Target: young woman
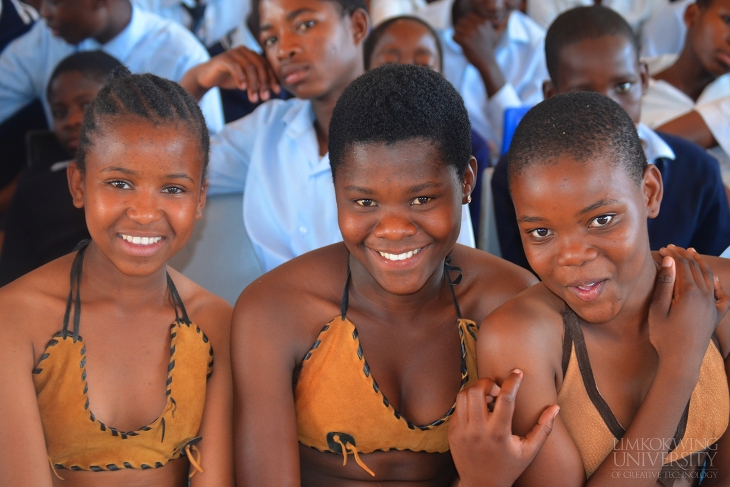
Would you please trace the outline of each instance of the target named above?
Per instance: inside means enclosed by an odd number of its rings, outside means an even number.
[[[69,184],[75,205],[84,209],[91,240],[79,245],[78,251],[51,262],[0,289],[0,325],[4,338],[0,344],[3,376],[0,382],[0,485],[129,486],[186,486],[190,475],[192,487],[232,485],[229,334],[230,306],[166,266],[166,261],[185,244],[205,203],[205,174],[209,141],[205,121],[196,103],[179,85],[152,75],[131,75],[127,70],[104,87],[85,114],[75,161],[68,168]]]
[[[730,412],[727,367],[730,362],[730,318],[724,316],[729,302],[713,273],[724,282],[730,281],[730,262],[670,246],[654,256],[649,248],[647,220],[658,214],[662,195],[661,175],[654,165],[649,166],[632,120],[619,104],[594,92],[559,94],[537,106],[521,122],[509,152],[509,181],[527,259],[542,282],[515,297],[486,319],[479,332],[479,375],[503,380],[514,367],[523,370],[525,378],[516,401],[514,432],[525,433],[546,405],[558,403],[562,409],[551,436],[515,486],[567,486],[594,485],[639,486],[695,486],[704,464],[706,479],[702,485],[727,485],[730,468],[730,434],[726,433]]]
[[[494,418],[487,409],[485,397],[499,392],[488,380],[465,392],[476,380],[475,343],[477,324],[496,307],[534,282],[531,275],[491,255],[457,244],[462,206],[468,202],[475,180],[476,165],[470,151],[468,115],[456,90],[441,76],[424,66],[390,65],[370,71],[347,87],[334,110],[329,135],[330,158],[337,200],[338,219],[344,242],[305,254],[269,272],[243,292],[234,311],[232,339],[234,380],[236,473],[239,485],[274,486],[347,486],[376,485],[449,486],[456,480],[455,461],[458,467],[461,485],[510,485],[531,458],[547,432],[558,408],[548,407],[528,440],[509,435],[509,410],[498,403]],[[484,426],[502,440],[485,445],[469,443]],[[512,398],[520,375],[514,374],[504,396]],[[460,390],[458,419],[451,417]],[[449,454],[449,436],[456,451]]]

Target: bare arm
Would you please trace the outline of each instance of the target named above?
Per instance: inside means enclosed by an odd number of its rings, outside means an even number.
[[[10,300],[4,298],[0,303],[0,330],[4,336],[0,343],[0,362],[3,372],[0,377],[0,454],[0,487],[26,486],[31,487],[50,487],[52,483],[51,473],[32,376],[34,365],[33,347],[31,342],[17,326],[20,322],[13,319]]]
[[[203,473],[196,473],[190,483],[191,487],[230,487],[234,486],[232,444],[232,384],[230,362],[230,324],[232,311],[230,305],[219,298],[214,298],[217,302],[215,307],[195,321],[204,326],[208,322],[211,326],[204,328],[214,350],[214,361],[213,372],[208,382],[207,387],[204,414],[199,432],[203,439],[197,446],[201,453]]]
[[[657,130],[684,138],[691,141],[704,148],[712,148],[718,144],[705,121],[697,111],[692,111],[688,113],[672,120],[656,128]]]

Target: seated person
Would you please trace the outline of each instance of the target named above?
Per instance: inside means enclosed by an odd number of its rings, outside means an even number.
[[[4,285],[34,269],[72,251],[81,240],[90,238],[82,209],[75,208],[67,185],[66,166],[75,156],[78,145],[81,126],[86,108],[105,84],[114,68],[121,65],[120,61],[101,51],[86,51],[73,54],[60,62],[51,76],[47,90],[47,98],[51,107],[53,119],[53,132],[67,157],[45,165],[30,167],[21,177],[8,210],[6,225],[6,233],[0,253],[0,286]]]
[[[335,103],[346,87],[364,71],[362,45],[370,27],[363,0],[262,0],[259,5],[260,21],[259,41],[265,47],[263,57],[243,47],[228,51],[189,71],[181,84],[197,98],[213,86],[246,89],[252,102],[268,98],[282,87],[297,98],[286,100],[270,100],[248,116],[229,124],[211,139],[210,194],[243,192],[243,223],[265,273],[295,256],[343,240],[337,222],[336,202],[327,146],[329,123]],[[475,246],[467,206],[462,209],[463,227],[460,243]]]
[[[730,212],[716,161],[698,146],[675,136],[655,132],[640,122],[642,112],[641,97],[647,82],[646,68],[639,63],[636,37],[624,19],[610,9],[598,6],[576,8],[561,14],[550,28],[546,38],[546,51],[551,80],[545,86],[546,99],[556,94],[577,91],[596,91],[612,98],[626,110],[636,125],[648,161],[659,169],[663,180],[663,194],[661,212],[648,223],[650,247],[655,250],[672,243],[684,247],[694,247],[698,252],[718,256],[730,243]],[[504,157],[496,167],[492,182],[497,228],[503,257],[522,266],[527,266],[521,238],[508,188],[507,165]]]
[[[178,82],[187,70],[210,58],[203,46],[182,26],[132,5],[129,0],[57,0],[43,2],[41,13],[46,22],[37,22],[28,33],[13,41],[0,55],[0,123],[5,122],[9,117],[36,98],[43,102],[48,125],[52,125],[51,109],[44,94],[52,72],[61,60],[78,51],[102,50],[118,59],[133,72],[148,72]],[[200,103],[210,130],[219,130],[223,124],[220,101],[217,91],[207,95]]]
[[[0,53],[6,47],[9,42],[27,32],[38,17],[37,13],[33,8],[18,0],[0,0]]]
[[[247,16],[251,8],[252,0],[194,0],[190,1],[148,0],[131,0],[137,5],[164,18],[172,20],[187,27],[205,46],[210,46],[216,43],[228,32],[236,27],[240,21]]]
[[[390,63],[425,65],[441,73],[443,61],[442,48],[437,34],[429,25],[419,18],[406,16],[391,18],[379,25],[369,34],[364,46],[365,66],[366,70]],[[474,197],[469,203],[472,224],[475,235],[479,235],[481,182],[482,178],[478,176],[482,169],[490,165],[489,149],[486,143],[473,129],[471,135],[472,155],[477,159],[477,179],[473,193]]]
[[[521,12],[514,10],[517,2],[498,0],[455,0],[451,14],[454,26],[442,32],[441,40],[444,52],[443,74],[457,89],[465,101],[473,129],[493,146],[492,155],[497,157],[502,140],[502,128],[505,108],[534,104],[542,100],[541,85],[548,76],[545,64],[543,45],[545,30]]]
[[[641,33],[643,24],[659,12],[669,7],[669,0],[533,0],[527,2],[527,14],[542,26],[547,29],[561,13],[576,7],[582,6],[601,5],[612,9],[624,17],[634,31],[637,36]]]
[[[730,14],[730,0],[699,0],[685,8],[684,18],[687,28],[684,46],[679,56],[668,55],[661,57],[652,70],[652,76],[642,106],[642,122],[653,128],[688,139],[711,151],[720,162],[725,186],[730,187],[730,125],[730,57],[727,39],[730,31],[727,21]]]
[[[463,102],[451,84],[428,68],[406,65],[388,65],[370,71],[351,83],[339,99],[331,118],[329,144],[340,228],[344,241],[304,254],[267,273],[244,290],[233,313],[232,335],[235,407],[236,469],[238,485],[353,487],[373,483],[427,487],[510,485],[534,454],[535,436],[526,440],[525,449],[497,448],[493,455],[448,440],[462,437],[466,407],[453,416],[457,393],[461,402],[475,399],[473,406],[484,406],[484,416],[469,415],[472,428],[492,419],[486,409],[485,394],[495,395],[490,386],[465,391],[476,379],[475,346],[476,324],[494,309],[535,281],[529,273],[501,259],[457,243],[461,222],[461,210],[474,186],[476,163],[470,155],[469,120]],[[547,406],[533,432],[543,436],[557,409]],[[464,455],[481,460],[451,457],[450,443]],[[463,483],[456,483],[455,461]]]
[[[658,214],[662,196],[662,178],[656,166],[648,164],[633,122],[620,105],[598,93],[582,92],[557,95],[532,109],[518,128],[509,151],[509,179],[527,259],[542,281],[506,303],[483,322],[477,340],[479,375],[502,381],[517,367],[525,374],[515,401],[513,429],[516,434],[526,434],[546,406],[557,403],[561,409],[550,437],[515,486],[573,487],[582,485],[675,487],[695,485],[705,464],[704,486],[726,485],[730,476],[730,398],[727,369],[730,364],[730,315],[726,315],[729,301],[720,284],[730,283],[730,262],[672,246],[651,254],[646,221]]]
[[[197,103],[177,84],[150,74],[134,75],[122,67],[87,108],[74,161],[67,168],[74,205],[83,209],[91,238],[72,252],[0,288],[0,365],[6,375],[0,383],[0,468],[3,485],[132,487],[149,486],[232,487],[231,386],[229,348],[231,307],[166,265],[168,260],[185,245],[206,201],[205,180],[209,139],[204,117]]]

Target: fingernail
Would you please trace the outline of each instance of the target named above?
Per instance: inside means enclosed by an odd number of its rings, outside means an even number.
[[[558,408],[555,412],[553,417],[553,421],[555,419],[560,411],[560,410],[559,406]]]
[[[674,247],[676,246],[673,244],[669,244],[668,247],[671,247],[669,248]]]
[[[519,369],[514,369],[513,368],[512,373],[519,375],[522,375],[522,371]]]
[[[718,276],[714,276],[714,278],[716,282],[720,282],[719,278]]]
[[[662,263],[662,267],[671,267],[673,260],[671,259],[672,258],[667,256],[663,258]]]

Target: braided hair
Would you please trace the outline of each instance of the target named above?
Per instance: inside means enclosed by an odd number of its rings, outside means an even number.
[[[156,124],[168,124],[184,126],[199,140],[203,166],[203,175],[205,179],[209,158],[210,138],[203,114],[194,99],[177,83],[148,73],[142,74],[133,74],[125,67],[118,67],[113,70],[109,81],[102,89],[86,110],[81,128],[76,156],[76,163],[82,173],[85,173],[85,158],[93,143],[94,135],[101,130],[106,121],[136,118]]]

